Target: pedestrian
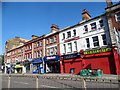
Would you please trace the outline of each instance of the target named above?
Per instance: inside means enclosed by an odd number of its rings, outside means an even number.
[[[1,66],[2,73],[4,73],[4,66]]]

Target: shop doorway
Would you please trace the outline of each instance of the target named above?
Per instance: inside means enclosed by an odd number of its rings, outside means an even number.
[[[17,73],[21,74],[22,72],[22,68],[16,68],[16,73]]]
[[[46,68],[45,66],[47,72],[47,68],[48,70],[49,68],[48,73],[60,73],[60,61],[50,61],[46,62]]]

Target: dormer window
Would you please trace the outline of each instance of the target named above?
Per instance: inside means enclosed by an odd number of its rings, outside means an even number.
[[[92,23],[91,26],[91,30],[96,30],[96,23]]]

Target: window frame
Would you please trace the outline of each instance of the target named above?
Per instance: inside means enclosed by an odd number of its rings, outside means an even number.
[[[76,36],[76,29],[74,29],[73,32],[73,37]]]
[[[95,31],[97,28],[96,22],[90,24],[91,26],[91,31]]]
[[[87,48],[90,48],[90,39],[88,38],[86,38],[86,44]]]
[[[67,38],[71,38],[71,31],[68,31],[67,34]]]
[[[71,53],[72,51],[72,43],[68,43],[68,51],[69,49],[68,53]]]
[[[106,34],[105,34],[100,35],[102,36],[103,45],[108,45],[107,44],[107,43]],[[106,44],[105,44],[105,43],[106,43]]]
[[[93,46],[95,47],[99,47],[100,46],[99,41],[99,40],[98,36],[95,36],[93,37],[92,36],[93,42]],[[95,39],[95,37],[97,37],[97,40],[93,40]],[[97,43],[99,45],[94,45]]]

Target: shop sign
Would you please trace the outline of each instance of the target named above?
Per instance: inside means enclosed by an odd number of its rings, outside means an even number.
[[[80,53],[75,53],[73,54],[65,55],[64,54],[63,59],[68,60],[66,59],[71,59],[80,58]]]
[[[55,60],[59,60],[59,56],[57,55],[52,55],[54,56],[49,56],[44,58],[44,61]]]
[[[42,58],[40,58],[32,60],[32,63],[41,63],[42,62]]]
[[[78,37],[74,37],[74,38],[63,41],[66,42],[64,43],[69,42],[75,40],[76,40],[80,39],[79,35]]]
[[[92,50],[88,51],[84,51],[83,54],[86,55],[91,54],[102,53],[111,51],[111,48],[104,48],[104,49]]]

